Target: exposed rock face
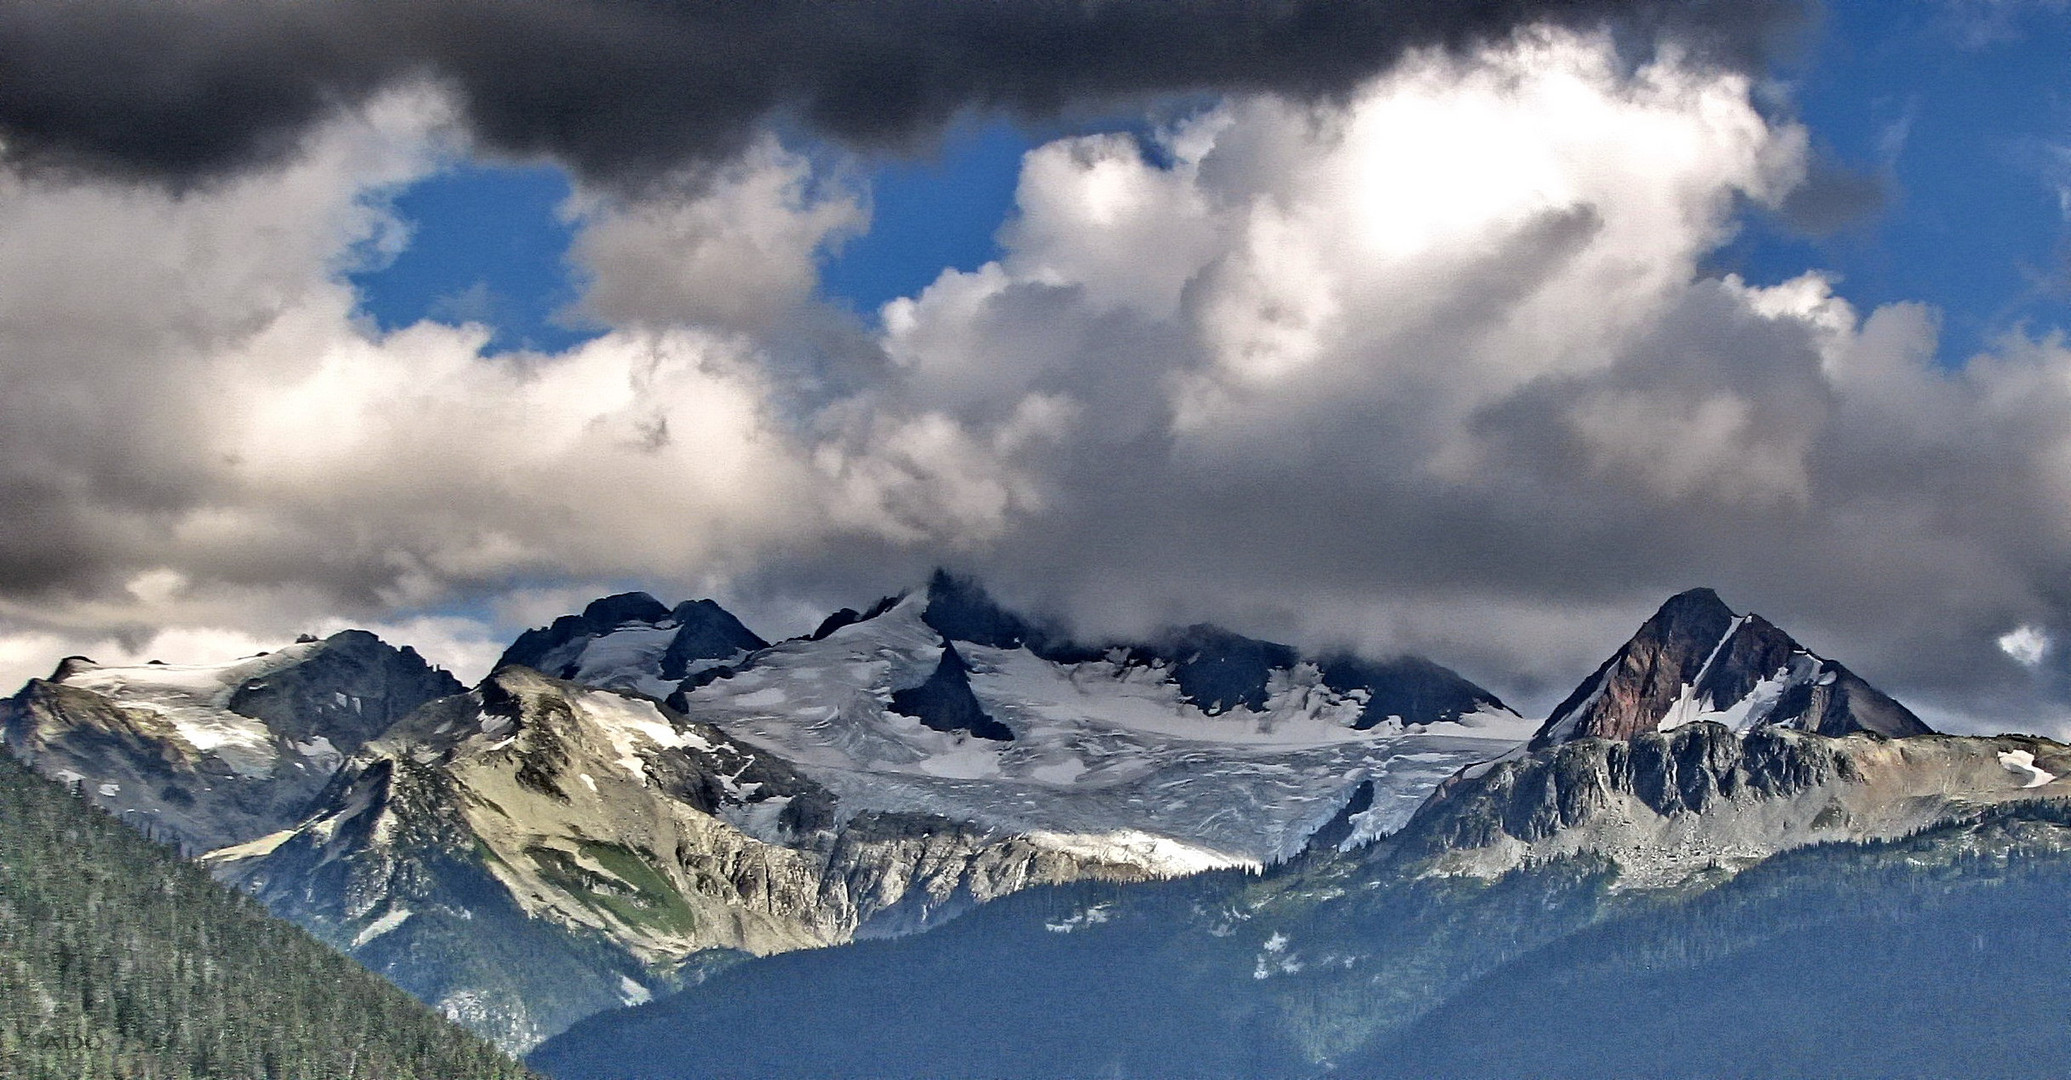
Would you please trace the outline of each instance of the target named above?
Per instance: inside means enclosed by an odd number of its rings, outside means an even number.
[[[919,719],[928,728],[943,732],[963,731],[979,738],[1009,743],[1015,738],[1011,730],[987,714],[971,689],[968,666],[953,644],[945,644],[940,662],[928,679],[915,687],[892,691],[890,705],[894,711]]]
[[[1098,659],[1107,649],[1073,643],[1067,633],[1051,623],[1025,617],[1000,606],[979,582],[936,569],[925,588],[927,601],[921,618],[947,640],[1001,649],[1026,649],[1038,656],[1058,663],[1075,663]]]
[[[561,677],[571,677],[570,664],[578,661],[583,647],[595,638],[608,635],[623,627],[641,626],[652,629],[669,617],[669,609],[649,593],[635,592],[604,597],[590,603],[581,614],[561,615],[548,626],[525,631],[505,652],[495,666],[521,665]]]
[[[1134,651],[1145,659],[1169,660],[1172,675],[1185,698],[1212,716],[1240,707],[1256,711],[1263,708],[1272,671],[1289,669],[1301,660],[1299,653],[1289,646],[1248,638],[1202,623],[1173,632],[1165,641]]]
[[[1900,836],[1976,806],[2014,799],[2071,795],[2056,777],[2071,774],[2071,748],[2033,736],[1964,737],[1931,735],[1894,741],[1872,732],[1833,737],[1773,726],[1739,734],[1718,723],[1699,722],[1662,732],[1642,732],[1627,740],[1586,738],[1463,772],[1443,783],[1397,838],[1389,857],[1428,862],[1436,871],[1489,876],[1554,856],[1593,853],[1617,863],[1635,885],[1671,884],[1714,867],[1739,868],[1783,850],[1823,841],[1885,839]]]
[[[1784,727],[1837,736],[1863,731],[1901,738],[1930,733],[1930,729],[1902,705],[1873,688],[1838,663],[1814,655],[1760,616],[1735,614],[1711,590],[1699,588],[1672,597],[1627,642],[1553,712],[1530,744],[1535,751],[1581,738],[1629,739],[1639,734],[1705,719],[1740,730],[1762,727]]]
[[[365,630],[345,630],[329,637],[303,661],[239,682],[228,702],[229,711],[261,720],[274,732],[296,742],[323,736],[346,756],[428,701],[464,692],[465,688],[454,676],[423,661],[411,647],[393,648]]]
[[[1089,878],[1131,881],[1290,858],[1327,822],[1347,845],[1393,830],[1446,774],[1520,745],[1530,726],[1470,683],[1429,662],[1305,658],[1291,648],[1201,626],[1150,645],[1086,648],[997,606],[977,584],[938,574],[926,590],[833,617],[815,635],[769,646],[708,600],[669,607],[641,592],[605,598],[518,639],[504,664],[471,694],[448,679],[362,672],[367,635],[306,644],[186,690],[159,681],[94,727],[139,760],[181,745],[246,782],[214,786],[211,814],[242,813],[234,828],[186,832],[222,876],[467,1024],[518,1050],[586,1015],[668,989],[724,955],[760,954],[914,931],[1017,889]],[[39,693],[95,695],[72,682],[106,677],[79,661]],[[302,737],[325,762],[285,761],[261,742]],[[209,741],[229,716],[266,738]],[[43,706],[46,715],[103,706],[94,702]],[[396,720],[412,693],[423,706]]]
[[[866,610],[860,612],[851,608],[841,608],[824,619],[804,640],[819,641],[824,640],[843,628],[873,619],[888,611],[901,600],[902,596],[888,596],[882,598]]]
[[[1146,870],[927,814],[844,813],[833,795],[782,760],[647,700],[552,679],[521,667],[506,667],[469,694],[432,703],[365,747],[326,790],[320,812],[292,832],[211,854],[219,874],[505,1046],[521,1050],[588,1014],[673,986],[685,963],[714,949],[760,954],[920,929],[969,906],[1031,885],[1084,879],[1143,880]]]
[[[192,852],[237,843],[287,827],[302,816],[342,761],[395,720],[428,701],[464,690],[450,674],[431,667],[410,648],[394,649],[365,631],[349,631],[223,665],[102,667],[82,658],[68,658],[49,680],[33,680],[0,707],[8,747],[46,775],[77,785],[84,796],[144,830]]]
[[[681,603],[671,614],[680,628],[661,658],[661,673],[665,679],[683,679],[694,662],[702,660],[722,660],[766,647],[768,643],[748,629],[710,598]]]
[[[1444,782],[1397,837],[1388,857],[1425,861],[1437,871],[1496,874],[1534,860],[1588,852],[1608,858],[1639,884],[1670,884],[1715,867],[1745,866],[1784,849],[1822,841],[1889,838],[1930,824],[1963,807],[2005,799],[2054,795],[2058,776],[2071,772],[2071,752],[2052,742],[2019,735],[1985,739],[1937,736],[1898,702],[1869,686],[1840,664],[1814,655],[1760,616],[1735,614],[1708,588],[1673,596],[1546,720],[1525,751],[1488,765],[1470,767]]]
[[[1399,724],[1449,722],[1478,712],[1508,710],[1500,699],[1450,669],[1419,656],[1406,656],[1380,661],[1340,654],[1318,661],[1324,684],[1341,692],[1364,691],[1368,700],[1353,728],[1365,731],[1392,720]]]

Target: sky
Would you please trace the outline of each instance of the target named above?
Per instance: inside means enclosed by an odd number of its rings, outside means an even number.
[[[950,567],[1091,639],[1202,621],[1311,648],[1431,656],[1532,712],[1545,712],[1673,591],[1708,584],[1952,730],[2071,731],[2071,7],[2053,0],[1332,2],[702,4],[85,0],[0,8],[0,682],[42,676],[67,653],[109,662],[217,660],[361,625],[474,679],[518,632],[614,590],[717,599],[772,638]]]

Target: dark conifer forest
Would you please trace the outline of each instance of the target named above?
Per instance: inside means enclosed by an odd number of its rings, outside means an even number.
[[[0,1075],[16,1080],[245,1080],[518,1080],[532,1073],[401,991],[291,925],[268,916],[258,904],[11,759],[0,753]]]

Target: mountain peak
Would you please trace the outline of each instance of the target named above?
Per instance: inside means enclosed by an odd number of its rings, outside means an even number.
[[[598,629],[607,629],[630,623],[657,623],[669,617],[671,610],[655,597],[643,590],[612,595],[593,601],[585,607],[581,618]]]
[[[932,674],[918,686],[891,691],[891,710],[917,719],[931,729],[946,732],[963,731],[982,739],[1003,742],[1013,742],[1014,732],[988,714],[971,689],[968,665],[952,643],[945,643],[940,661]]]
[[[1665,602],[1634,636],[1556,708],[1530,744],[1535,750],[1585,737],[1622,739],[1699,720],[1715,721],[1740,730],[1770,726],[1797,728],[1832,736],[1865,730],[1898,738],[1931,731],[1908,710],[1833,661],[1817,656],[1760,615],[1734,613],[1712,589],[1699,587],[1679,593]]]
[[[1679,621],[1695,619],[1732,618],[1737,614],[1720,598],[1716,591],[1709,587],[1699,586],[1677,593],[1664,602],[1650,621]]]
[[[827,616],[816,629],[806,636],[805,641],[822,641],[845,627],[875,619],[889,612],[903,600],[906,594],[901,593],[882,597],[868,608],[860,612],[855,609],[844,607]]]
[[[635,689],[659,696],[700,667],[769,645],[716,602],[708,599],[685,601],[672,609],[647,592],[626,592],[591,601],[580,614],[561,615],[548,626],[526,630],[506,651],[495,666],[521,665],[555,677]]]
[[[953,575],[938,567],[926,586],[928,602],[922,619],[947,639],[1000,648],[1016,648],[1026,644],[1036,647],[1043,635],[1019,616],[1001,607],[977,580]]]

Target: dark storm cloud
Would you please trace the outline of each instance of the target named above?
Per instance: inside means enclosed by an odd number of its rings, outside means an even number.
[[[83,0],[0,6],[0,133],[16,161],[182,182],[281,157],[313,122],[394,82],[427,77],[455,88],[478,135],[499,151],[554,155],[595,179],[637,179],[680,164],[727,158],[768,118],[789,118],[857,146],[902,147],[921,139],[968,106],[1035,115],[1186,91],[1276,91],[1304,97],[1340,93],[1413,46],[1470,44],[1538,20],[1637,27],[1647,38],[1664,31],[1727,63],[1751,61],[1797,20],[1793,0],[1372,0],[1176,0],[1169,2],[907,0],[712,2],[649,0],[250,0]]]

